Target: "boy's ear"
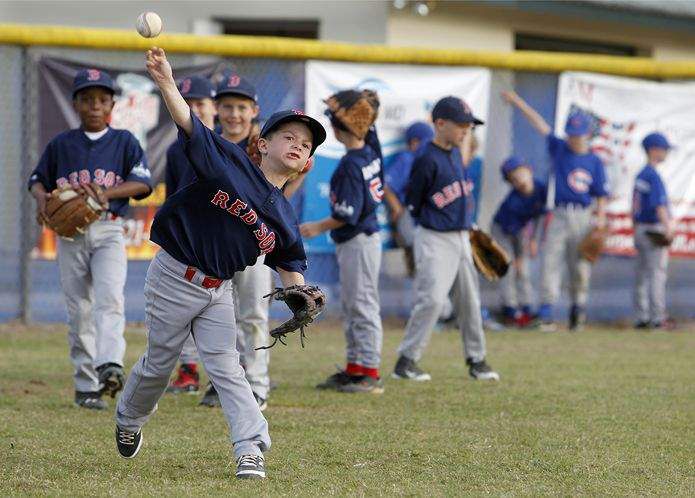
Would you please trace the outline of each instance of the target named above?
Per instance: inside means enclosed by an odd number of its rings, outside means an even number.
[[[267,138],[259,138],[257,144],[258,149],[259,151],[262,155],[267,154],[269,145],[269,142]]]
[[[253,118],[254,118],[258,117],[260,111],[260,107],[256,104],[254,104],[253,109]]]

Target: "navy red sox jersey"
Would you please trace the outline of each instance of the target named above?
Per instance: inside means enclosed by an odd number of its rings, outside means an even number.
[[[498,209],[494,217],[493,221],[501,227],[504,233],[511,235],[516,235],[526,226],[529,221],[542,215],[546,212],[546,206],[547,188],[545,184],[534,178],[534,189],[531,195],[525,196],[515,189],[511,190]]]
[[[194,183],[197,179],[195,171],[191,165],[180,141],[177,140],[168,148],[166,156],[165,182],[167,198],[188,185]],[[247,138],[236,144],[246,151]]]
[[[666,190],[663,182],[660,176],[654,167],[647,165],[640,171],[635,180],[635,184],[633,192],[633,218],[635,222],[642,223],[658,223],[657,208],[662,206],[668,208],[669,204]]]
[[[550,134],[548,138],[548,149],[552,160],[555,177],[555,205],[560,206],[569,204],[587,207],[592,203],[592,197],[604,197],[608,195],[608,189],[604,167],[600,158],[593,153],[581,154],[575,154],[564,140]]]
[[[438,231],[451,231],[471,229],[474,209],[473,186],[464,169],[460,152],[457,146],[448,151],[430,142],[414,163],[411,172],[406,200],[409,210],[418,223],[426,228]]]
[[[143,183],[150,187],[149,191],[135,198],[146,198],[151,193],[151,176],[144,153],[137,140],[129,131],[109,128],[107,132],[96,140],[90,140],[82,129],[69,130],[58,135],[47,146],[28,182],[29,188],[38,181],[49,191],[69,184],[74,186],[93,182],[106,189],[120,184],[126,181],[135,181]],[[110,200],[109,211],[117,215],[124,215],[128,207],[128,198]]]
[[[304,273],[306,266],[306,257],[294,211],[279,189],[269,182],[258,167],[251,162],[244,150],[205,127],[192,113],[193,131],[190,138],[180,129],[179,141],[195,173],[197,180],[166,200],[155,217],[150,238],[178,261],[197,268],[209,276],[230,280],[234,273],[254,264],[261,254],[265,254],[265,264],[272,268]]]
[[[337,243],[343,243],[362,233],[370,235],[379,231],[376,211],[383,198],[383,182],[382,159],[379,145],[374,133],[373,139],[361,149],[348,150],[339,163],[331,178],[330,189],[331,217],[346,224],[341,227],[330,232],[331,238]]]

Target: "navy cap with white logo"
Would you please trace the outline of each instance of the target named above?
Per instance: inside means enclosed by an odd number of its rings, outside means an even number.
[[[449,120],[459,124],[471,123],[475,125],[481,125],[485,122],[474,116],[469,106],[460,98],[453,96],[448,96],[439,100],[435,105],[432,111],[432,117],[433,121],[440,119]]]
[[[79,91],[91,87],[101,87],[107,89],[114,95],[116,88],[111,77],[107,72],[97,69],[90,68],[78,71],[73,80],[73,99]]]
[[[317,147],[325,141],[326,137],[326,132],[324,127],[315,119],[298,110],[285,110],[274,113],[266,122],[260,133],[260,137],[265,137],[271,132],[279,126],[284,123],[296,121],[306,124],[310,129],[312,136],[312,147],[310,155],[313,155]]]
[[[194,99],[215,98],[215,91],[212,84],[209,79],[195,75],[181,80],[178,87],[181,94],[185,99]]]
[[[255,88],[250,82],[236,74],[225,75],[216,88],[216,98],[220,98],[224,96],[235,95],[239,95],[250,99],[257,103],[258,97]]]

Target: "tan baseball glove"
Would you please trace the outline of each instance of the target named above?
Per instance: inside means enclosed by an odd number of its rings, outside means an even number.
[[[597,261],[605,246],[608,235],[608,229],[595,227],[586,235],[579,245],[579,252],[581,257],[582,257],[591,263],[595,263]]]
[[[88,184],[75,188],[68,186],[53,190],[46,203],[44,223],[62,238],[72,239],[75,235],[83,233],[88,226],[99,218],[105,207],[101,199],[101,188],[95,184]]]
[[[473,259],[476,268],[488,281],[495,281],[502,277],[507,273],[511,261],[510,257],[507,253],[495,240],[482,230],[478,229],[472,229],[469,233]]]

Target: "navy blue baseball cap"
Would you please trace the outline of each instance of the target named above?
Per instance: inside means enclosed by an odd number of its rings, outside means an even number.
[[[231,95],[237,95],[245,97],[257,102],[257,94],[254,86],[245,79],[235,74],[231,74],[224,77],[217,87],[216,94],[216,98]]]
[[[440,119],[450,120],[458,124],[471,123],[475,125],[481,125],[485,122],[474,116],[469,106],[460,98],[453,96],[448,96],[439,100],[435,105],[432,111],[432,117],[433,121]]]
[[[509,174],[516,169],[522,167],[531,168],[527,163],[527,162],[515,156],[511,156],[503,162],[500,169],[503,177],[506,180]]]
[[[409,126],[406,130],[405,134],[406,142],[410,142],[411,140],[416,139],[420,140],[420,142],[426,142],[432,140],[434,134],[432,128],[428,123],[422,122],[415,122]]]
[[[565,132],[567,136],[575,136],[586,135],[590,133],[591,125],[591,118],[586,114],[580,111],[575,111],[568,116],[565,128]]]
[[[312,135],[312,149],[310,155],[313,155],[317,147],[325,141],[326,137],[326,130],[317,120],[309,116],[298,110],[282,110],[271,115],[264,125],[260,133],[260,137],[265,137],[271,132],[283,123],[292,122],[294,121],[303,123],[309,127]]]
[[[646,152],[647,151],[652,148],[659,148],[668,150],[672,148],[672,146],[664,135],[658,132],[654,132],[649,134],[643,139],[642,144]]]
[[[114,83],[110,75],[105,71],[97,69],[83,69],[78,71],[73,80],[73,99],[79,91],[91,87],[102,87],[114,94],[116,90]]]
[[[215,98],[215,91],[212,84],[209,79],[195,75],[184,79],[178,85],[179,90],[184,99],[196,99]]]

